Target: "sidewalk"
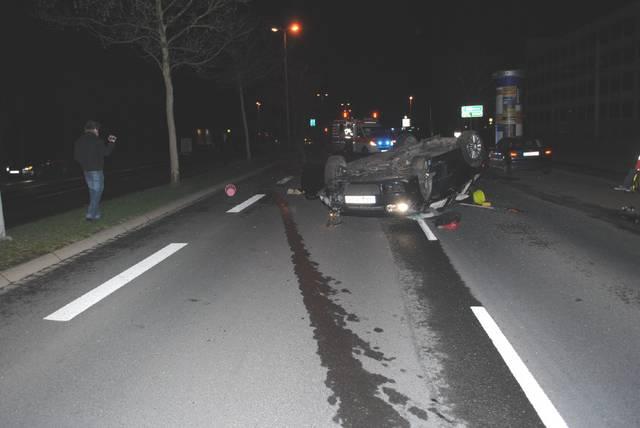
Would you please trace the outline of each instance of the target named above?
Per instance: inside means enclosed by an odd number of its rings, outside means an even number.
[[[215,193],[223,191],[226,184],[240,182],[274,167],[277,162],[260,161],[250,163],[240,162],[210,173],[184,180],[177,186],[161,186],[112,199],[103,203],[105,221],[95,223],[82,221],[84,208],[75,210],[16,227],[7,231],[12,240],[0,241],[0,290],[33,274],[79,254],[116,237],[130,232],[195,203]]]

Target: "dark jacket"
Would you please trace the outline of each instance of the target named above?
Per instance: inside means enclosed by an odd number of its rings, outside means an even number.
[[[104,157],[110,155],[114,148],[115,144],[111,143],[107,145],[103,139],[90,132],[86,132],[80,137],[76,141],[74,145],[74,159],[79,162],[84,171],[94,171],[103,170],[104,166]]]

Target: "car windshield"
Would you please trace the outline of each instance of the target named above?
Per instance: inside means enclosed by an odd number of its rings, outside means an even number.
[[[511,147],[515,149],[537,149],[541,148],[541,145],[538,139],[514,139],[511,143]]]
[[[386,130],[378,126],[374,126],[376,127],[364,127],[362,128],[362,132],[365,137],[376,137],[386,135]]]

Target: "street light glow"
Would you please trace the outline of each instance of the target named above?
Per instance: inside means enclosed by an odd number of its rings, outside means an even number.
[[[271,27],[271,31],[274,32],[274,33],[279,31],[279,28],[275,27]]]
[[[301,30],[301,26],[299,23],[295,22],[290,25],[289,29],[291,33],[296,34],[300,32]]]

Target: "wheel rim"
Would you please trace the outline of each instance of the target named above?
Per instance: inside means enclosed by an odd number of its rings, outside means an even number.
[[[477,135],[472,135],[471,140],[467,145],[468,152],[471,158],[475,160],[476,159],[480,158],[482,151],[482,143],[480,139]]]

